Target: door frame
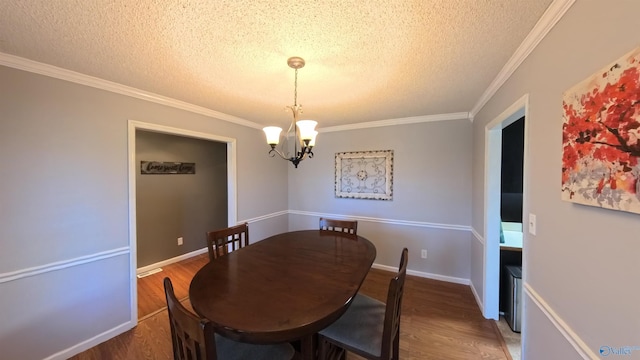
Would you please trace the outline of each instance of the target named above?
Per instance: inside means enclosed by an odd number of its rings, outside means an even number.
[[[525,230],[525,216],[528,212],[527,189],[528,160],[528,138],[530,130],[529,103],[529,95],[525,94],[485,126],[485,147],[484,202],[484,240],[485,238],[483,261],[483,314],[485,318],[499,320],[499,277],[500,271],[499,267],[500,261],[500,204],[501,170],[502,129],[524,116],[525,120],[523,160],[523,256],[527,238]],[[523,284],[526,277],[526,257],[522,256]],[[525,327],[523,318],[523,332]],[[524,315],[524,304],[522,311]]]
[[[141,130],[166,134],[200,139],[226,143],[227,147],[227,173],[228,225],[234,225],[237,221],[237,196],[236,157],[236,139],[213,134],[172,127],[150,123],[133,120],[128,120],[128,177],[129,197],[128,201],[129,209],[129,242],[130,264],[130,295],[131,321],[134,327],[138,324],[137,287],[137,259],[136,192],[136,173],[137,169],[136,162],[136,130]]]

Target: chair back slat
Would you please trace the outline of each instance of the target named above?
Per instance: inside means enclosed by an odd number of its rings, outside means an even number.
[[[183,360],[217,360],[214,332],[213,327],[206,321],[202,320],[187,310],[179,301],[175,295],[170,278],[165,278],[164,283],[173,349],[174,359]]]
[[[408,258],[408,251],[405,247],[402,252],[398,273],[390,281],[387,298],[384,325],[383,329],[382,348],[381,354],[385,355],[389,355],[388,359],[393,359],[394,346],[396,350],[399,345],[400,320],[401,316],[401,308],[404,290]]]
[[[357,221],[353,220],[339,220],[335,219],[319,218],[319,226],[320,230],[340,232],[355,235],[357,235]]]
[[[249,239],[248,224],[244,223],[239,225],[213,231],[207,232],[207,243],[210,261],[225,255],[232,251],[237,250],[245,246],[249,245]]]

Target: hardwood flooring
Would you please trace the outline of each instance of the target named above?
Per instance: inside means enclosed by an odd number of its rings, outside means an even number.
[[[209,261],[208,253],[204,253],[179,262],[174,263],[163,267],[163,271],[141,278],[137,279],[138,293],[138,319],[141,320],[158,311],[166,308],[166,302],[163,285],[163,279],[168,276],[172,281],[176,297],[181,300],[188,298],[188,288],[191,280],[197,271]]]
[[[407,276],[403,304],[401,324],[400,357],[405,360],[457,359],[511,359],[495,321],[484,319],[468,286],[411,276]],[[162,280],[166,275],[171,278],[178,298],[191,310],[187,297],[190,280],[197,270],[208,261],[208,255],[204,254],[187,260],[164,267],[164,271],[138,280],[138,301],[140,322],[137,327],[71,358],[71,360],[172,359],[172,350]],[[372,269],[362,285],[361,292],[385,302],[389,279],[394,275],[389,272]],[[361,358],[349,353],[346,360],[360,360]]]

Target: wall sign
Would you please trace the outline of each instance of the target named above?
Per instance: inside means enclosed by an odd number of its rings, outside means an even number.
[[[173,162],[144,161],[141,161],[141,174],[195,174],[195,163]]]
[[[393,194],[392,188],[393,180],[393,150],[386,150],[382,151],[370,151],[348,152],[336,153],[335,158],[335,196],[338,198],[349,198],[383,200],[392,200]]]

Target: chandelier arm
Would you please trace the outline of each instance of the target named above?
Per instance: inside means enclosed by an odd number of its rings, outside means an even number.
[[[307,157],[312,158],[314,155],[312,151],[313,145],[311,145],[312,139],[315,143],[315,137],[318,132],[313,130],[317,122],[310,120],[304,120],[304,125],[300,124],[301,128],[298,127],[298,120],[299,116],[302,112],[302,106],[297,104],[297,91],[298,69],[304,67],[304,59],[297,57],[290,57],[287,62],[289,66],[295,70],[294,85],[294,104],[286,107],[292,111],[292,121],[285,136],[285,140],[280,145],[280,149],[276,148],[278,141],[274,139],[269,152],[269,157],[275,157],[276,153],[281,158],[289,161],[297,168],[299,163]],[[288,142],[292,127],[294,135],[294,147],[292,157],[287,157],[289,153],[282,144],[286,142],[286,148],[289,147]],[[302,129],[305,133],[305,137],[312,134],[311,138],[302,139]],[[269,135],[265,127],[265,133],[267,133],[267,139],[269,142]],[[280,129],[278,133],[282,130]]]
[[[282,159],[286,160],[290,160],[290,159],[286,157],[283,153],[274,147],[268,153],[270,157],[275,157],[276,154],[282,158]]]

